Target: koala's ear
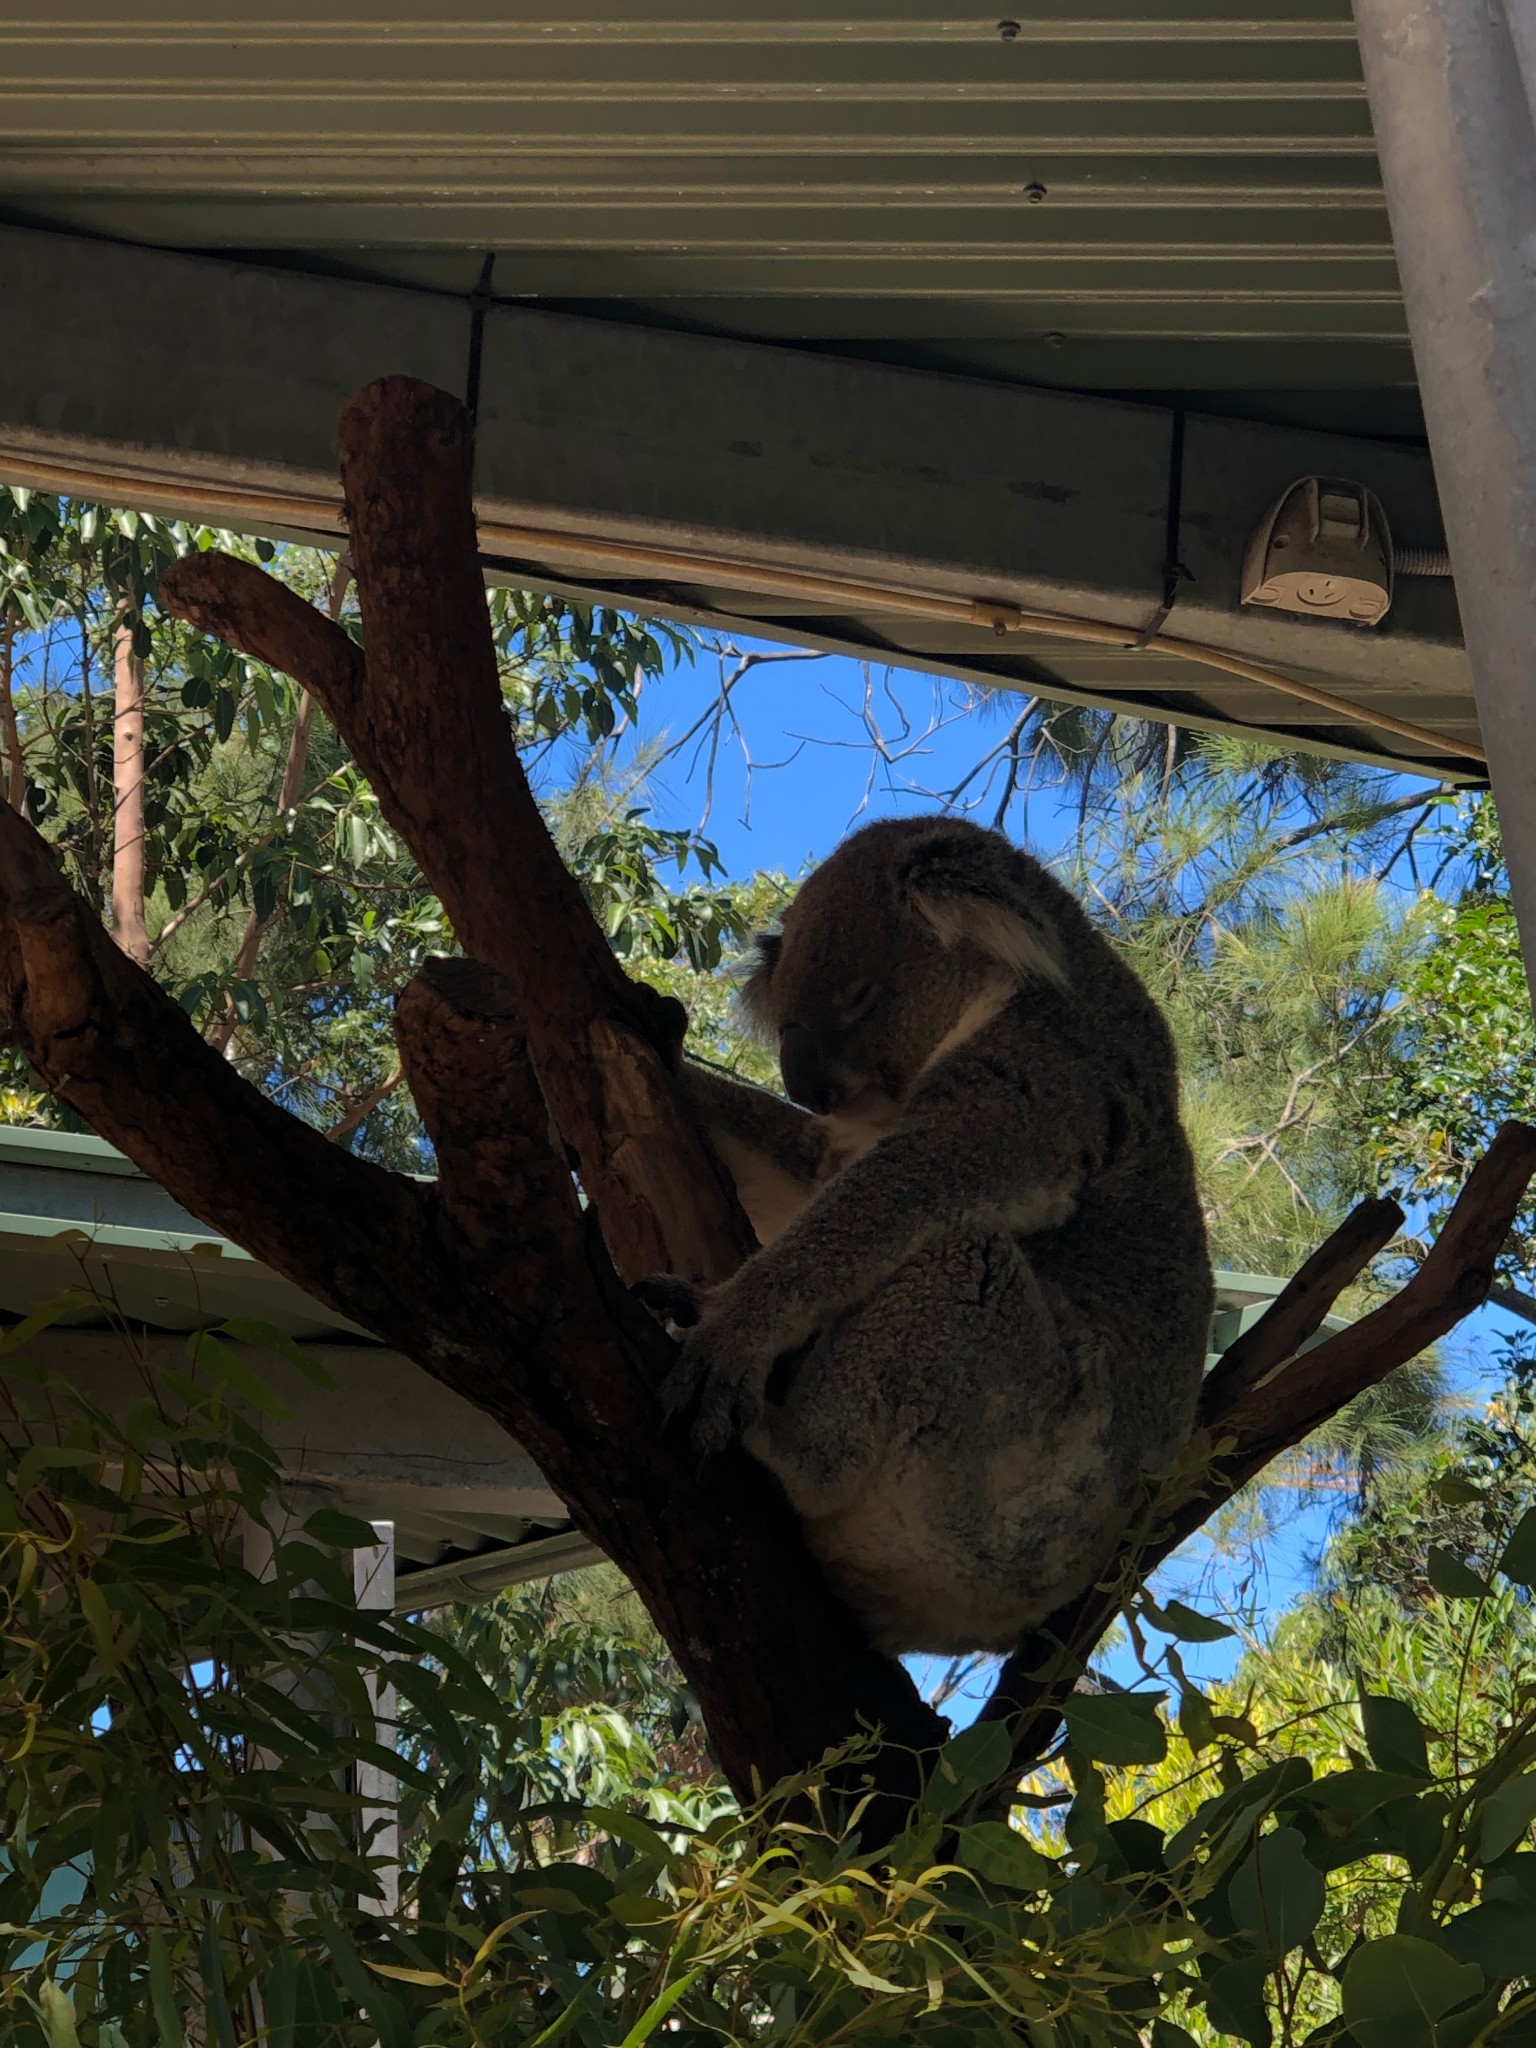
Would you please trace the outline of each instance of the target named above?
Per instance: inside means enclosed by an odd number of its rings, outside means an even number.
[[[771,979],[783,948],[782,935],[775,933],[761,933],[754,936],[754,965],[738,991],[738,1004],[749,1026],[757,1031],[766,1032],[772,1028]]]
[[[966,941],[1021,980],[1042,979],[1065,986],[1067,977],[1059,936],[1052,922],[1004,875],[993,872],[993,862],[978,860],[970,846],[955,849],[935,847],[909,870],[906,881],[907,899],[947,947]]]

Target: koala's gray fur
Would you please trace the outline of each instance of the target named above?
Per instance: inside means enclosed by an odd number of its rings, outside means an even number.
[[[1170,1459],[1188,1435],[1206,1344],[1213,1289],[1190,1153],[1178,1119],[1175,1062],[1167,1028],[1145,989],[1041,864],[996,835],[960,821],[930,818],[873,824],[852,836],[803,885],[743,994],[751,1017],[778,1041],[786,1088],[808,1111],[688,1062],[684,1082],[739,1190],[764,1249],[704,1299],[667,1393],[698,1404],[695,1441],[711,1452],[736,1435],[782,1482],[825,1569],[880,1646],[892,1651],[1002,1649],[1089,1582],[1106,1559],[1145,1468]]]

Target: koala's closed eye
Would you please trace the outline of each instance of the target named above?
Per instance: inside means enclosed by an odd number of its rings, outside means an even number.
[[[837,995],[834,1006],[840,1021],[846,1025],[856,1023],[871,1010],[880,997],[881,985],[873,980],[861,980],[850,984]]]

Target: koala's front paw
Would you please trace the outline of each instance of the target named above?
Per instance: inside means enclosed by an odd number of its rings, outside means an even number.
[[[730,1315],[711,1315],[685,1334],[679,1356],[662,1387],[662,1405],[669,1416],[692,1409],[691,1442],[701,1458],[715,1457],[748,1428],[761,1413],[763,1390],[771,1360]]]

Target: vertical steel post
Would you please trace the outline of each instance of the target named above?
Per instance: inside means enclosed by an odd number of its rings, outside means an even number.
[[[1484,741],[1488,748],[1527,971],[1536,989],[1536,119],[1536,28],[1529,0],[1353,0],[1366,83]]]

